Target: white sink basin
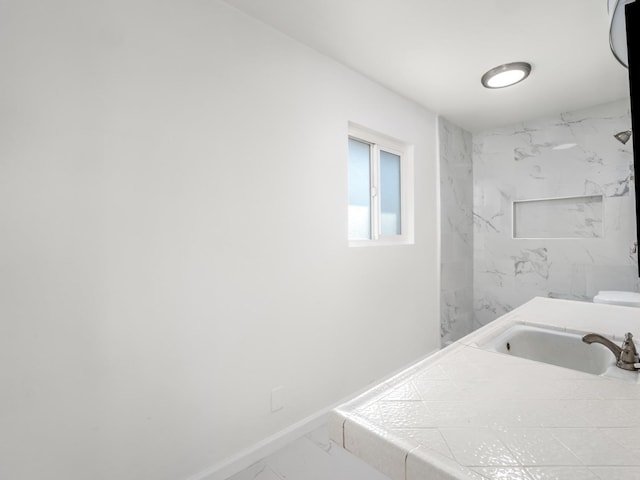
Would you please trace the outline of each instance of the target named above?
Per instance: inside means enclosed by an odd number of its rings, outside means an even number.
[[[613,352],[598,343],[589,345],[581,341],[584,335],[592,332],[576,333],[571,333],[550,329],[541,328],[524,325],[515,325],[496,337],[483,344],[481,348],[536,361],[597,375],[602,375],[612,368],[617,369]]]

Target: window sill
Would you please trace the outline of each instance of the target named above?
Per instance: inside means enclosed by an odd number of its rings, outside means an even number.
[[[388,246],[392,246],[415,245],[413,239],[403,238],[399,238],[395,239],[389,239],[367,240],[351,240],[347,243],[349,247],[367,247]]]

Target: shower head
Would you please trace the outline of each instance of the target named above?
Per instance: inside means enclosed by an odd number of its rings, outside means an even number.
[[[632,130],[626,130],[628,131],[623,131],[618,133],[614,135],[615,138],[623,144],[626,144],[629,140],[632,134]]]

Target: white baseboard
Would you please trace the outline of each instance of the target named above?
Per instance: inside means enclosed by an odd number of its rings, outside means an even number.
[[[274,434],[226,459],[207,470],[188,478],[187,480],[224,480],[247,468],[262,459],[274,453],[289,443],[301,437],[322,426],[327,420],[327,414],[334,407],[332,406],[315,413]]]
[[[187,480],[225,480],[266,457],[271,455],[291,442],[313,431],[326,423],[328,414],[331,410],[351,399],[371,389],[373,385],[383,382],[399,373],[415,363],[435,352],[434,351],[403,367],[344,399],[305,418],[276,433],[224,460],[208,469],[186,479]]]

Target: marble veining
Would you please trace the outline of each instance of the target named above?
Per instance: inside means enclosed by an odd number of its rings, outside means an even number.
[[[624,178],[612,181],[603,185],[602,190],[606,196],[611,197],[625,196],[629,195],[630,189],[630,179],[631,177],[629,172]]]
[[[490,230],[500,234],[500,230],[491,222],[497,217],[501,217],[505,214],[501,211],[498,212],[488,219],[483,217],[477,213],[473,213],[474,224],[478,226],[479,229]]]
[[[550,266],[547,247],[528,250],[522,250],[520,256],[511,257],[514,261],[514,268],[515,276],[524,275],[531,273],[540,277],[545,280],[548,279]]]
[[[439,118],[440,185],[441,207],[441,324],[441,341],[444,346],[472,331],[473,307],[473,281],[472,276],[473,254],[473,189],[471,151],[472,146],[471,135],[443,118]]]
[[[473,136],[473,268],[473,326],[484,325],[535,296],[542,296],[589,301],[600,290],[623,290],[640,291],[640,281],[637,274],[637,255],[629,252],[635,240],[634,183],[632,176],[632,146],[619,143],[612,134],[629,129],[631,123],[628,99],[481,133]],[[513,238],[512,204],[519,201],[580,196],[596,196],[602,199],[601,204],[584,204],[563,212],[567,221],[565,238]],[[553,226],[540,214],[538,231],[545,232]]]

